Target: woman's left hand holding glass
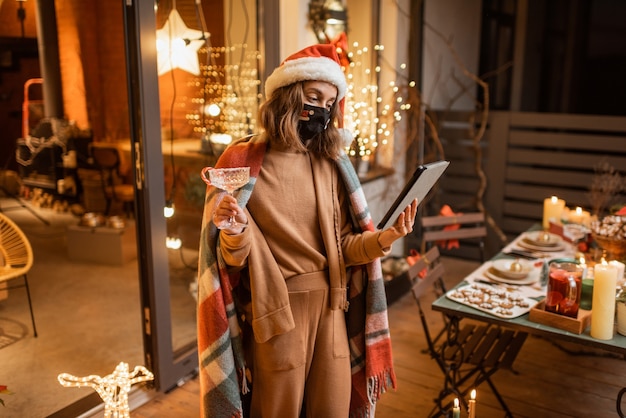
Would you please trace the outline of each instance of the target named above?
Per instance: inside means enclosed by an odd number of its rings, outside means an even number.
[[[246,215],[242,208],[238,205],[237,201],[233,196],[225,194],[217,205],[213,215],[213,223],[228,234],[237,234],[241,233],[247,224],[248,220]],[[235,222],[231,224],[230,220],[234,217]]]

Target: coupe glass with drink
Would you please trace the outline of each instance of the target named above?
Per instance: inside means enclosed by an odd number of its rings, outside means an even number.
[[[201,171],[201,177],[205,183],[226,191],[229,195],[233,195],[234,191],[242,187],[248,183],[250,178],[249,172],[250,168],[246,167],[222,168],[204,167]],[[230,228],[238,226],[238,224],[234,216],[231,216],[229,220],[221,224],[216,226],[220,229]]]

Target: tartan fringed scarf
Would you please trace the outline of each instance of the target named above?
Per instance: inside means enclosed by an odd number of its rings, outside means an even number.
[[[221,255],[217,250],[219,231],[212,222],[213,209],[217,201],[219,191],[209,185],[206,195],[202,224],[198,273],[198,345],[202,411],[203,417],[243,417],[242,394],[246,394],[248,390],[241,331],[232,293],[238,282],[238,275],[229,275]],[[387,389],[396,387],[396,377],[393,368],[385,292],[380,259],[366,265],[351,268],[349,307],[346,317],[350,345],[352,376],[351,417],[374,417],[376,402]],[[228,147],[219,160],[215,167],[250,166],[251,181],[235,195],[240,205],[244,207],[250,196],[260,170],[267,144],[263,136],[250,136],[242,139]],[[350,197],[352,216],[362,230],[374,231],[374,227],[359,180],[347,156],[343,155],[336,163]]]

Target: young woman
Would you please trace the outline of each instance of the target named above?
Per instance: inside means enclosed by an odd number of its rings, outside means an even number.
[[[315,45],[291,55],[268,78],[265,85],[266,101],[259,110],[261,134],[241,139],[229,146],[217,162],[216,168],[250,166],[250,182],[233,197],[212,186],[208,186],[200,247],[198,333],[203,416],[300,417],[345,418],[349,416],[373,416],[375,402],[386,389],[395,385],[380,257],[388,253],[393,242],[412,231],[417,205],[416,201],[406,208],[392,227],[382,231],[375,230],[357,177],[344,151],[345,143],[341,126],[343,105],[347,86],[334,45]],[[236,224],[226,222],[234,216]]]

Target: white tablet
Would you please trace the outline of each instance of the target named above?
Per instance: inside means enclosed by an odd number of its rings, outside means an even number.
[[[412,176],[380,222],[377,226],[381,230],[389,227],[396,221],[400,213],[417,197],[419,205],[422,202],[428,193],[449,165],[449,161],[443,160],[418,166]]]

